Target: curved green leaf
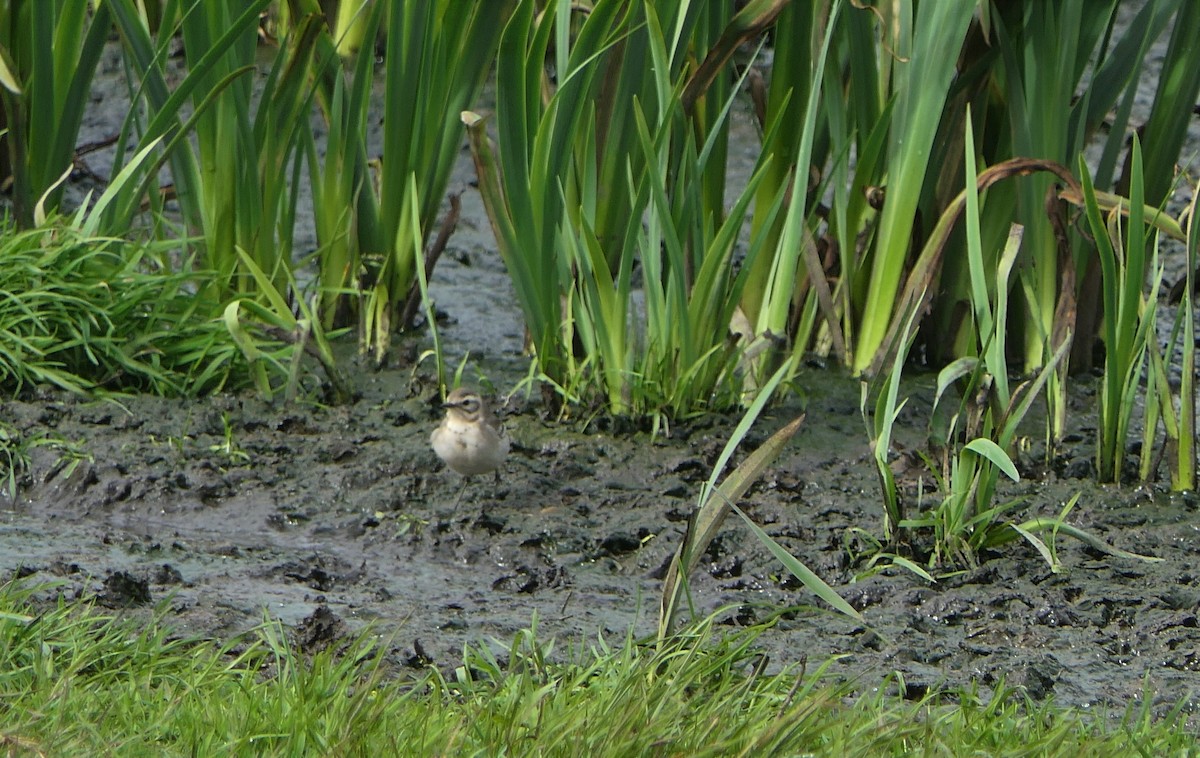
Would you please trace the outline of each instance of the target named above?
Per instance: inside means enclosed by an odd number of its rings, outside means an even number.
[[[991,440],[984,438],[978,438],[968,443],[964,449],[969,450],[989,460],[1014,481],[1020,481],[1020,477],[1011,459],[1001,447]]]

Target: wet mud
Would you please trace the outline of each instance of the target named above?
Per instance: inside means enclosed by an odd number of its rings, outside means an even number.
[[[34,451],[32,480],[0,516],[0,568],[27,581],[59,581],[54,593],[91,598],[118,613],[145,613],[162,603],[181,632],[227,638],[272,616],[293,628],[299,644],[316,650],[369,623],[403,666],[454,666],[466,643],[502,648],[535,619],[540,636],[578,644],[603,637],[612,644],[654,631],[661,572],[681,538],[698,492],[733,427],[734,417],[714,417],[675,426],[669,439],[591,429],[541,419],[539,408],[514,397],[499,412],[516,442],[499,484],[489,477],[468,481],[443,468],[427,444],[439,416],[435,386],[418,372],[399,368],[361,373],[362,398],[344,407],[271,406],[249,396],[178,402],[141,396],[93,402],[65,396],[4,403],[4,417],[27,434],[48,431],[79,442],[92,455],[66,476],[49,450]],[[838,657],[829,674],[875,688],[886,674],[899,671],[911,696],[943,685],[1008,683],[1076,707],[1119,707],[1149,696],[1157,707],[1195,700],[1200,662],[1200,518],[1195,499],[1132,488],[1106,488],[1066,476],[1078,462],[1068,456],[1003,493],[1026,500],[1019,514],[1054,515],[1077,490],[1085,494],[1068,520],[1123,549],[1160,557],[1154,564],[1109,556],[1063,536],[1056,541],[1064,571],[1054,574],[1031,546],[1018,542],[981,557],[980,566],[930,584],[903,569],[855,581],[863,567],[850,560],[856,528],[879,534],[881,502],[857,409],[857,384],[828,371],[802,375],[807,420],[784,454],[742,502],[747,514],[863,612],[863,624],[822,608],[745,529],[731,520],[709,550],[691,584],[697,613],[721,612],[722,623],[737,626],[779,617],[760,642],[775,664]],[[747,451],[801,410],[798,399],[768,412],[746,442]],[[901,421],[908,430],[922,430],[929,409],[917,401]]]

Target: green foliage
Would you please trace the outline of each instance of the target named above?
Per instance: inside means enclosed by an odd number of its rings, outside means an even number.
[[[1195,382],[1196,360],[1194,339],[1187,339],[1185,335],[1195,334],[1195,279],[1200,243],[1200,225],[1195,217],[1200,193],[1193,188],[1192,203],[1188,212],[1186,249],[1187,253],[1185,274],[1173,326],[1165,348],[1160,348],[1157,339],[1146,339],[1148,362],[1139,474],[1143,481],[1153,478],[1158,461],[1157,433],[1160,419],[1165,437],[1164,450],[1172,491],[1194,490],[1196,483],[1196,453]],[[1155,334],[1155,307],[1149,307],[1145,316],[1150,334]],[[1174,389],[1169,366],[1178,354],[1178,390]],[[1158,270],[1150,292],[1158,292],[1163,270],[1152,263],[1152,269]],[[1154,245],[1155,257],[1158,247]]]
[[[519,3],[501,36],[496,72],[498,157],[489,143],[483,119],[474,114],[464,114],[479,181],[479,186],[504,263],[512,280],[541,372],[554,386],[570,385],[571,345],[562,338],[563,298],[569,273],[564,259],[558,255],[558,231],[564,220],[567,187],[571,176],[573,140],[587,132],[582,125],[586,105],[594,98],[599,56],[618,44],[629,21],[616,0],[601,0],[585,15],[574,38],[570,38],[571,10],[567,2],[557,2],[550,11],[535,17],[535,3],[528,0]],[[543,67],[555,28],[558,89],[543,103],[546,72]],[[624,324],[611,324],[611,329],[624,329]]]
[[[1015,226],[997,262],[985,265],[981,237],[981,211],[971,116],[968,112],[965,127],[966,184],[963,207],[972,323],[969,333],[979,335],[970,355],[954,360],[939,373],[933,407],[934,413],[945,392],[957,383],[961,393],[960,405],[939,441],[941,464],[926,458],[936,483],[939,502],[924,512],[906,516],[889,462],[891,429],[897,419],[899,378],[910,344],[913,314],[898,338],[892,370],[885,389],[877,391],[872,440],[884,504],[884,540],[892,551],[914,542],[910,535],[925,530],[933,536],[923,567],[907,559],[891,561],[932,579],[931,570],[947,567],[975,566],[980,550],[1008,542],[1020,535],[1034,546],[1054,570],[1059,570],[1055,554],[1033,533],[1047,528],[1097,544],[1098,540],[1056,519],[1035,519],[1018,525],[1007,518],[1018,502],[994,503],[999,475],[1020,481],[1012,456],[1019,426],[1070,347],[1069,333],[1036,377],[1010,389],[1005,339],[1008,332],[1008,284],[1022,247],[1022,230]],[[1128,383],[1135,383],[1136,376],[1125,370],[1115,376]],[[1140,281],[1128,287],[1132,297],[1141,298]],[[1142,270],[1137,254],[1132,252],[1134,272]],[[1134,208],[1141,209],[1139,189],[1132,201]],[[1099,216],[1094,197],[1090,196],[1093,214]],[[1141,227],[1140,212],[1130,220]],[[876,542],[875,553],[881,553],[885,545]],[[1092,191],[1085,177],[1084,195]],[[864,388],[864,418],[868,394]],[[1063,509],[1066,516],[1075,501]]]
[[[1055,180],[1071,187],[1059,197],[1082,207],[1067,166],[1100,135],[1103,154],[1094,176],[1102,190],[1128,180],[1115,175],[1116,162],[1129,133],[1134,95],[1152,42],[1173,27],[1172,46],[1148,128],[1161,129],[1151,176],[1169,180],[1179,153],[1180,128],[1200,87],[1184,43],[1196,13],[1176,0],[1149,1],[1133,11],[1117,0],[1101,3],[1073,0],[1061,3],[900,2],[868,7],[842,3],[789,5],[779,17],[775,33],[789,44],[775,46],[769,86],[753,92],[764,133],[762,151],[774,158],[760,187],[754,229],[767,231],[771,253],[757,257],[741,303],[754,335],[794,349],[830,353],[871,377],[884,369],[915,294],[926,291],[918,337],[935,365],[970,354],[973,337],[960,315],[969,305],[972,286],[966,257],[936,255],[914,266],[913,255],[935,237],[965,173],[961,152],[967,106],[978,116],[973,127],[981,167],[1031,160],[1059,175],[1039,174],[995,188],[981,210],[981,253],[987,266],[996,263],[1014,217],[1025,229],[1015,269],[1009,341],[1020,345],[1021,371],[1036,372],[1050,360],[1067,332],[1080,333],[1074,365],[1087,369],[1091,342],[1101,321],[1088,242],[1047,194]],[[1064,431],[1066,359],[1049,381],[1054,438]],[[774,190],[791,185],[786,211],[770,224],[764,218]],[[769,127],[783,113],[780,130]]]
[[[648,648],[627,637],[618,649],[599,641],[586,650],[558,652],[532,628],[516,635],[506,655],[498,658],[485,648],[468,647],[458,668],[396,679],[386,673],[380,645],[367,633],[316,654],[299,653],[276,623],[266,623],[244,638],[225,644],[178,636],[158,613],[148,622],[121,621],[81,604],[44,597],[54,589],[9,583],[0,588],[0,688],[5,694],[3,740],[11,750],[52,755],[115,752],[125,754],[514,754],[624,756],[656,751],[685,755],[774,754],[901,754],[917,745],[934,754],[986,753],[990,755],[1185,754],[1198,748],[1178,709],[1160,720],[1151,716],[1149,697],[1118,721],[1032,702],[1001,684],[986,698],[976,691],[932,693],[913,703],[893,696],[887,682],[860,682],[863,696],[823,678],[829,664],[767,674],[754,645],[769,624],[714,638],[716,616],[679,632],[668,645]]]
[[[276,289],[266,276],[245,253],[240,252],[244,266],[257,281],[262,295],[267,301],[266,306],[251,298],[234,299],[225,306],[223,320],[231,337],[241,350],[250,368],[256,388],[264,399],[272,400],[281,378],[284,382],[284,398],[288,403],[297,396],[303,358],[307,354],[314,356],[323,368],[336,402],[346,402],[353,392],[335,365],[332,348],[311,305],[300,301],[297,305],[298,314],[287,304],[284,293]],[[242,317],[243,308],[250,317],[246,322]],[[254,334],[265,334],[265,338]]]
[[[210,276],[183,263],[177,272],[164,271],[158,263],[169,249],[164,245],[143,245],[110,238],[87,236],[71,226],[56,221],[45,227],[21,232],[0,230],[0,384],[8,393],[44,384],[83,394],[99,389],[151,391],[158,394],[175,395],[208,392],[237,384],[245,369],[239,353],[219,321],[211,317],[200,305],[194,291]]]
[[[1117,2],[1090,3],[1085,0],[1073,1],[998,9],[992,17],[1002,63],[990,76],[1005,89],[996,102],[976,101],[987,125],[999,121],[1003,129],[996,146],[1004,154],[1046,159],[1071,166],[1080,152],[1103,135],[1100,121],[1117,104],[1116,128],[1110,128],[1105,146],[1106,156],[1124,140],[1134,91],[1149,47],[1161,30],[1167,14],[1161,11],[1171,3],[1150,3],[1130,22],[1111,51],[1105,48],[1116,31],[1113,27]],[[1033,371],[1045,365],[1057,346],[1050,346],[1051,335],[1063,329],[1063,314],[1056,312],[1063,289],[1073,289],[1086,268],[1085,241],[1047,209],[1047,194],[1052,188],[1052,177],[1041,175],[1015,183],[990,197],[984,235],[993,239],[985,248],[999,249],[1007,214],[1013,214],[1024,229],[1021,264],[1015,271],[1023,297],[1015,303],[1012,332],[1023,335],[1022,370]],[[1112,162],[1102,159],[1094,176],[1104,187],[1112,184]],[[1100,67],[1100,72],[1085,83],[1084,77],[1090,66]],[[1056,391],[1050,401],[1066,400]],[[1064,245],[1077,252],[1073,261]],[[1091,332],[1080,336],[1090,341]],[[987,139],[981,129],[979,140]]]
[[[165,146],[185,223],[201,235],[204,265],[216,274],[212,290],[203,293],[214,301],[257,292],[257,280],[241,264],[240,249],[264,272],[275,289],[284,291],[291,270],[296,180],[288,177],[298,173],[300,134],[309,127],[310,89],[306,86],[314,48],[312,37],[320,30],[314,19],[290,29],[263,85],[261,96],[254,97],[251,74],[256,60],[258,19],[268,0],[243,3],[226,0],[208,3],[182,2],[176,24],[160,26],[155,35],[129,0],[116,0],[112,9],[126,49],[126,58],[141,80],[140,94],[150,116],[142,139],[166,135],[170,141]],[[172,89],[168,84],[168,49],[177,34],[182,36],[188,71],[184,81]],[[194,113],[186,127],[179,120],[189,104]],[[195,139],[174,139],[187,132]]]
[[[898,342],[891,371],[886,374],[881,387],[877,388],[866,382],[861,384],[860,412],[866,424],[868,437],[879,482],[884,510],[883,527],[884,540],[890,543],[897,542],[899,525],[904,516],[903,505],[889,459],[892,448],[893,428],[906,401],[899,398],[900,384],[903,366],[910,348],[916,312],[909,313],[903,330],[898,337]]]
[[[664,576],[659,619],[659,642],[667,639],[673,630],[681,609],[682,601],[687,595],[688,577],[695,569],[731,511],[736,512],[754,535],[803,584],[835,609],[855,619],[861,619],[858,613],[831,587],[760,528],[737,506],[737,502],[780,454],[786,444],[798,430],[803,420],[801,416],[783,427],[739,464],[718,486],[717,482],[733,455],[779,383],[791,368],[784,365],[775,372],[741,420],[725,446],[700,494],[696,511]]]
[[[417,279],[418,265],[429,275],[457,220],[457,203],[443,220],[438,237],[427,249],[463,137],[458,115],[475,100],[490,72],[500,35],[516,0],[480,4],[439,0],[404,3],[343,2],[338,8],[338,36],[347,25],[356,34],[372,40],[381,29],[385,34],[384,111],[387,127],[377,174],[369,171],[365,146],[375,51],[369,44],[353,56],[355,69],[351,82],[331,51],[358,47],[353,39],[334,36],[322,27],[315,42],[320,46],[317,96],[330,127],[323,162],[310,132],[305,134],[318,236],[322,323],[327,327],[348,325],[357,313],[361,351],[381,362],[388,352],[391,331],[410,327],[422,295]],[[319,18],[320,10],[315,0],[305,0],[306,18]],[[418,212],[409,214],[410,194]]]
[[[1174,168],[1185,140],[1189,119],[1189,106],[1194,106],[1200,87],[1200,47],[1193,43],[1200,35],[1200,5],[1185,0],[1177,4],[1179,9],[1172,21],[1170,39],[1159,78],[1153,107],[1145,127],[1146,162],[1145,197],[1150,206],[1159,207],[1169,194],[1175,173]]]
[[[1102,273],[1104,312],[1105,371],[1100,395],[1097,452],[1097,468],[1100,481],[1120,482],[1136,392],[1141,382],[1148,340],[1153,339],[1154,301],[1148,303],[1143,290],[1147,259],[1147,246],[1140,146],[1135,138],[1132,153],[1132,176],[1131,195],[1127,203],[1112,209],[1105,224],[1085,167],[1082,171],[1088,221],[1097,245]],[[1127,223],[1122,230],[1122,210],[1128,213]]]
[[[540,374],[562,394],[599,393],[612,414],[654,417],[656,423],[740,402],[739,349],[728,334],[746,279],[734,262],[741,227],[762,174],[761,166],[727,212],[724,206],[724,157],[732,95],[719,73],[739,43],[754,37],[778,14],[778,4],[756,2],[730,18],[696,3],[665,2],[622,9],[619,3],[601,1],[575,24],[572,5],[559,1],[537,19],[531,2],[520,4],[502,39],[497,74],[497,155],[477,115],[466,116],[482,194],[528,326]],[[763,246],[762,238],[752,239],[740,268],[746,271]],[[552,54],[556,63],[557,89],[547,76],[544,61]],[[779,191],[771,206],[778,212],[784,192]]]
[[[975,3],[962,0],[937,3],[898,3],[892,21],[897,32],[890,41],[895,59],[888,77],[896,100],[891,110],[887,159],[888,196],[874,234],[876,242],[868,268],[859,269],[863,273],[870,272],[862,305],[863,321],[852,364],[855,371],[863,371],[871,364],[884,339],[909,248],[914,219],[928,167],[936,162],[931,154],[945,102],[953,82],[957,55],[967,34]]]
[[[33,3],[5,0],[0,1],[0,119],[0,144],[5,154],[0,167],[11,172],[13,206],[18,224],[24,228],[33,226],[39,213],[42,217],[58,208],[63,180],[73,168],[74,152],[92,80],[110,31],[111,20],[107,2],[90,9],[87,0],[49,0]],[[8,172],[0,170],[0,180]]]

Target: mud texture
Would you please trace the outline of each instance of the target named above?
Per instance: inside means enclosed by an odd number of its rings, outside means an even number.
[[[67,597],[90,597],[120,613],[144,613],[161,602],[181,632],[227,637],[272,616],[293,627],[300,645],[315,650],[370,621],[402,666],[454,666],[465,643],[503,647],[536,616],[540,636],[581,642],[653,631],[662,569],[680,540],[697,494],[735,421],[722,416],[675,427],[671,439],[652,442],[646,434],[577,433],[573,424],[548,423],[515,398],[500,412],[517,442],[499,485],[489,477],[467,483],[456,506],[462,478],[442,468],[427,443],[438,416],[435,387],[406,369],[362,373],[363,398],[344,407],[273,407],[247,396],[183,402],[144,397],[88,402],[64,396],[5,403],[3,415],[27,434],[49,431],[81,443],[94,458],[64,477],[49,450],[34,453],[34,479],[1,518],[0,569],[33,580],[56,580]],[[1065,537],[1057,542],[1065,572],[1055,574],[1030,546],[1017,542],[983,558],[980,567],[930,584],[905,571],[853,581],[861,567],[848,560],[855,527],[878,533],[882,514],[852,381],[816,370],[806,376],[808,420],[780,460],[746,498],[743,507],[766,531],[839,590],[867,619],[863,625],[821,608],[746,530],[731,521],[706,554],[692,586],[700,614],[728,606],[721,618],[728,625],[751,624],[788,609],[761,641],[774,662],[819,661],[839,654],[829,673],[874,688],[888,672],[900,671],[910,696],[944,684],[1020,684],[1031,697],[1081,706],[1122,706],[1148,695],[1160,708],[1183,699],[1195,705],[1200,657],[1200,514],[1194,500],[1131,489],[1104,489],[1048,471],[1005,492],[1028,498],[1023,513],[1055,514],[1071,493],[1086,492],[1070,521],[1122,548],[1164,558],[1160,564],[1113,558]],[[772,411],[751,434],[750,447],[799,411],[795,404]],[[901,422],[918,430],[928,409],[917,403]],[[1055,464],[1061,472],[1087,467],[1066,457]]]

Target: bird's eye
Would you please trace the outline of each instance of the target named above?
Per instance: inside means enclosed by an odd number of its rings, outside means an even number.
[[[474,413],[478,411],[480,406],[480,401],[475,398],[468,398],[463,400],[461,405],[462,409],[468,413]]]

